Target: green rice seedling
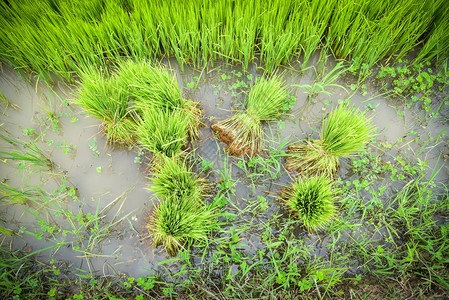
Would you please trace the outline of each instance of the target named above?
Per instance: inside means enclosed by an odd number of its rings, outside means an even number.
[[[449,20],[447,16],[449,12],[449,5],[446,5],[446,7],[441,7],[442,14],[435,20],[434,28],[429,32],[428,37],[424,44],[422,48],[415,59],[415,61],[420,62],[426,62],[430,60],[435,57],[438,63],[443,63],[449,56]]]
[[[8,101],[1,91],[0,92],[0,97],[1,103],[2,101],[5,105],[5,110],[9,107],[10,107],[15,110],[19,109],[20,107],[17,105]]]
[[[137,122],[136,133],[139,139],[140,144],[154,154],[156,161],[160,159],[164,156],[169,157],[173,157],[181,154],[182,148],[187,144],[187,132],[188,120],[185,116],[183,110],[175,110],[171,111],[167,110],[158,110],[151,108],[142,110],[141,115],[136,116]]]
[[[261,21],[259,25],[261,29],[260,32],[260,55],[264,62],[265,72],[268,74],[273,72],[275,68],[290,61],[297,50],[297,42],[301,37],[301,31],[296,30],[296,20],[289,20],[290,14],[301,14],[295,10],[297,7],[295,1],[290,0],[284,2],[282,6],[275,2],[264,2],[260,4],[265,11],[260,18]],[[272,21],[276,19],[276,23]]]
[[[32,141],[28,143],[18,140],[13,139],[2,134],[0,134],[0,139],[8,143],[16,148],[9,151],[0,151],[0,159],[5,160],[9,160],[17,162],[21,165],[25,163],[41,168],[43,167],[50,169],[53,167],[53,162],[46,156],[44,152],[36,143]],[[22,148],[25,150],[20,150],[17,148]]]
[[[135,122],[128,107],[129,105],[129,98],[126,86],[118,79],[107,74],[91,68],[81,75],[81,89],[78,97],[74,100],[76,104],[80,105],[88,114],[101,120],[103,129],[107,137],[108,142],[116,142],[130,144],[134,144],[136,139],[135,132]]]
[[[39,195],[35,190],[31,189],[23,190],[24,189],[19,189],[12,187],[4,181],[0,181],[0,202],[7,202],[17,204],[26,204],[31,200],[35,199],[39,197]]]
[[[336,215],[336,208],[334,204],[336,197],[336,193],[333,189],[333,181],[324,175],[307,178],[299,178],[288,187],[281,193],[281,198],[290,212],[295,215],[308,230],[316,230],[324,227]]]
[[[284,114],[291,106],[286,88],[282,86],[282,79],[273,75],[271,79],[259,78],[250,90],[248,95],[244,101],[245,111],[239,111],[231,117],[222,121],[212,124],[211,128],[218,137],[229,146],[227,149],[230,154],[238,156],[245,155],[253,156],[264,151],[263,143],[264,133],[262,122],[266,122],[275,120]]]
[[[154,247],[163,246],[167,254],[171,256],[175,256],[179,250],[185,247],[185,243],[191,241],[203,241],[207,240],[207,236],[213,228],[213,221],[215,217],[215,211],[209,206],[204,206],[200,205],[190,198],[186,197],[169,197],[158,204],[155,208],[147,227],[153,238]]]
[[[183,98],[176,79],[176,75],[171,75],[163,66],[153,65],[144,61],[134,62],[136,61],[128,61],[119,65],[119,75],[128,88],[129,94],[133,101],[133,109],[139,114],[150,106],[156,109],[167,109],[171,111],[178,109],[184,111],[185,116],[188,120],[188,133],[191,140],[199,138],[199,129],[202,125],[201,118],[202,113],[199,107],[199,103]]]
[[[150,191],[154,192],[156,196],[163,198],[169,198],[173,197],[182,198],[189,198],[197,203],[201,203],[202,197],[206,195],[207,183],[197,175],[192,172],[191,168],[187,167],[185,160],[177,157],[167,158],[169,157],[163,157],[161,163],[157,165],[154,171],[154,177],[150,178],[151,183],[149,187]]]
[[[324,93],[330,95],[333,94],[325,89],[331,87],[337,87],[341,88],[346,91],[344,87],[338,84],[334,83],[342,74],[346,72],[346,69],[343,68],[343,62],[340,62],[329,72],[319,80],[317,79],[313,84],[309,85],[291,85],[306,89],[308,95],[309,103],[311,103],[313,97],[321,93]],[[318,73],[317,76],[318,78]]]
[[[322,122],[321,139],[297,143],[289,146],[289,149],[286,163],[289,170],[297,170],[301,173],[310,175],[324,173],[330,176],[334,176],[340,166],[339,157],[348,157],[352,153],[361,150],[373,135],[374,127],[370,124],[370,119],[365,116],[365,112],[360,112],[357,108],[353,107],[349,108],[344,105],[341,105],[332,111]]]

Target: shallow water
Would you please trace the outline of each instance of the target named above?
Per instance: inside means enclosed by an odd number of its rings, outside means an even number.
[[[162,252],[152,248],[145,229],[145,223],[153,205],[152,196],[146,189],[148,173],[145,156],[137,163],[139,149],[107,145],[98,120],[89,117],[74,105],[64,106],[56,96],[41,82],[26,83],[6,64],[0,76],[0,88],[6,99],[21,108],[16,110],[1,103],[2,115],[1,119],[2,127],[11,137],[25,141],[33,139],[42,147],[55,166],[51,172],[26,172],[17,168],[17,164],[9,162],[0,164],[0,173],[10,186],[19,187],[38,185],[49,191],[60,188],[64,178],[68,187],[72,186],[77,190],[78,202],[70,198],[61,204],[76,215],[81,209],[84,214],[99,212],[111,203],[115,203],[105,215],[105,223],[124,217],[122,222],[113,227],[108,237],[96,245],[95,252],[96,256],[87,258],[67,246],[42,252],[38,256],[43,260],[50,258],[66,261],[72,265],[72,269],[92,270],[103,275],[123,273],[136,277],[150,273],[158,267],[158,263],[168,258]],[[276,140],[288,139],[294,141],[310,136],[319,138],[322,117],[341,101],[350,98],[352,103],[362,109],[369,105],[376,108],[368,113],[378,130],[377,140],[394,145],[389,149],[382,149],[384,160],[393,159],[400,154],[415,162],[419,159],[428,161],[430,169],[442,167],[435,180],[448,183],[449,170],[444,159],[438,160],[439,156],[448,153],[447,142],[447,121],[438,117],[429,122],[420,110],[399,105],[379,95],[375,83],[368,81],[367,94],[347,92],[338,87],[328,88],[332,95],[319,94],[310,104],[304,89],[291,87],[291,93],[297,100],[291,112],[279,122],[266,125],[266,132],[272,132]],[[208,178],[213,182],[219,182],[219,171],[225,164],[224,146],[215,139],[209,127],[212,122],[230,116],[243,99],[246,88],[233,88],[233,84],[244,81],[249,86],[262,72],[253,64],[247,73],[241,75],[241,68],[224,64],[217,65],[211,70],[194,70],[187,67],[184,73],[180,72],[175,61],[171,59],[170,64],[186,97],[200,102],[205,115],[204,119],[205,127],[201,129],[200,140],[194,143],[195,155],[212,163],[215,170]],[[273,202],[279,189],[290,182],[293,175],[283,170],[280,177],[274,180],[261,179],[259,184],[253,185],[246,179],[243,170],[237,166],[239,159],[229,158],[236,182],[235,206],[242,209],[259,196],[267,198],[271,206],[264,215],[256,216],[255,220],[269,221],[271,213],[279,211],[278,204]],[[1,209],[1,226],[11,228],[17,233],[22,225],[30,232],[39,232],[38,219],[28,212],[26,205],[4,204]],[[53,241],[37,240],[33,235],[22,234],[4,239],[3,246],[9,243],[16,249],[26,246],[36,250],[55,245]],[[284,70],[284,77],[289,84],[311,84],[315,78],[312,68],[301,74],[293,69]],[[263,246],[259,230],[247,232],[242,238],[248,246],[248,251],[254,253]],[[77,87],[58,82],[52,87],[62,99],[71,99],[76,96]],[[316,254],[320,256],[326,255],[325,243],[317,237],[308,235],[307,243],[316,244]],[[351,179],[350,159],[342,159],[342,167],[338,174],[344,179]],[[346,78],[338,83],[348,89],[354,79]],[[57,115],[57,128],[47,119],[50,114]],[[439,143],[425,143],[429,138],[440,135]],[[41,209],[42,217],[52,219],[51,213]],[[36,133],[25,137],[23,130],[34,129]],[[11,150],[10,146],[2,141],[0,145],[1,150]],[[58,224],[64,228],[68,227],[67,221],[59,219]],[[98,155],[92,149],[94,139]],[[404,111],[402,116],[398,116],[398,108]]]

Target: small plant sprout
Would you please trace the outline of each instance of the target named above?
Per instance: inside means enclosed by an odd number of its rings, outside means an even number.
[[[175,256],[179,250],[185,247],[186,243],[194,240],[201,241],[205,241],[209,232],[213,229],[213,221],[216,215],[213,209],[209,206],[205,206],[199,205],[189,197],[169,197],[158,204],[155,208],[147,227],[153,238],[154,247],[162,245],[169,256]]]
[[[365,112],[361,112],[355,107],[350,108],[345,105],[341,105],[332,111],[322,122],[321,139],[297,143],[290,146],[286,162],[287,169],[292,170],[296,170],[302,174],[309,175],[324,173],[330,176],[334,176],[340,166],[339,157],[348,157],[354,152],[360,151],[374,134],[374,126],[370,125],[370,119],[365,117]]]
[[[312,102],[312,98],[320,93],[324,93],[330,95],[333,93],[325,89],[331,87],[338,87],[346,90],[344,87],[338,84],[334,83],[342,74],[346,72],[346,69],[343,68],[343,64],[344,63],[340,62],[328,73],[319,80],[318,78],[313,84],[309,85],[310,84],[302,85],[291,85],[303,88],[307,91],[308,96],[309,104]],[[317,78],[319,75],[317,73]]]
[[[154,154],[156,160],[162,156],[171,157],[175,156],[181,153],[183,147],[187,141],[187,130],[188,120],[185,116],[183,111],[179,110],[175,110],[171,111],[167,110],[158,110],[149,108],[141,111],[141,116],[137,116],[137,123],[136,132],[142,146]]]
[[[199,129],[203,124],[201,120],[202,113],[198,103],[192,100],[183,98],[176,79],[176,75],[172,75],[163,66],[154,65],[144,61],[133,61],[129,60],[121,64],[118,71],[120,75],[121,80],[125,83],[128,88],[130,97],[133,99],[133,108],[137,114],[141,114],[143,110],[147,109],[151,107],[155,109],[182,110],[188,120],[188,135],[191,140],[199,139]]]
[[[129,99],[126,86],[121,81],[114,77],[110,76],[92,68],[81,74],[81,89],[79,95],[74,102],[84,108],[88,114],[101,120],[104,132],[106,133],[108,142],[116,142],[130,144],[135,143],[135,136],[134,132],[135,124],[130,112],[128,108],[129,104]]]
[[[282,86],[282,78],[274,76],[269,79],[263,78],[259,78],[251,88],[247,97],[244,101],[245,111],[240,111],[229,118],[211,125],[211,129],[220,139],[228,145],[227,151],[232,155],[239,156],[246,155],[253,156],[263,152],[264,131],[262,122],[274,121],[283,115],[292,105],[286,88]]]
[[[162,162],[155,167],[154,173],[154,177],[149,179],[152,181],[148,189],[153,192],[158,196],[162,198],[168,198],[173,197],[178,198],[182,198],[186,197],[197,203],[201,203],[203,197],[207,186],[206,182],[188,168],[184,159],[176,157],[172,158],[162,157]]]
[[[333,181],[324,175],[307,178],[302,178],[300,177],[282,192],[280,196],[289,211],[297,217],[307,230],[315,230],[323,228],[336,215],[336,210],[334,203],[336,196],[333,187]]]

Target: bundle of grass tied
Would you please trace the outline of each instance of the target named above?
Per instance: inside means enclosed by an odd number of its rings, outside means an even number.
[[[185,196],[175,197],[177,196],[171,196],[161,200],[154,210],[147,225],[147,229],[152,237],[155,248],[162,244],[167,254],[171,256],[175,256],[179,250],[184,248],[187,243],[194,241],[205,241],[215,225],[213,221],[216,217],[215,209],[208,205],[201,205],[189,197]]]
[[[170,110],[168,111],[181,110],[184,114],[184,118],[188,119],[187,126],[187,130],[190,140],[198,139],[199,135],[199,130],[202,125],[202,112],[198,103],[192,100],[183,98],[175,76],[170,74],[166,68],[156,64],[143,61],[135,61],[129,60],[120,64],[118,68],[118,73],[122,81],[127,85],[130,97],[132,98],[132,103],[133,109],[136,113],[141,115],[143,111],[149,108]]]
[[[298,177],[293,183],[281,192],[280,197],[282,201],[290,212],[297,217],[304,227],[309,230],[316,230],[324,227],[336,214],[336,209],[334,203],[336,198],[336,194],[333,189],[333,181],[324,175],[307,178]]]
[[[152,192],[157,196],[162,198],[181,197],[186,197],[197,203],[202,203],[202,199],[206,196],[208,187],[209,187],[205,180],[193,172],[191,167],[187,167],[186,158],[172,157],[173,158],[163,157],[160,163],[154,169],[154,176],[150,178],[150,183],[148,190]]]
[[[175,256],[179,250],[191,242],[200,242],[206,240],[208,234],[213,228],[216,215],[215,209],[203,200],[207,195],[208,184],[200,176],[193,173],[191,167],[189,168],[185,159],[178,156],[170,157],[163,156],[154,169],[154,177],[150,178],[149,190],[160,199],[158,205],[156,205],[148,223],[147,228],[152,239],[155,248],[162,244],[168,255]]]
[[[222,141],[228,145],[227,150],[229,154],[237,156],[244,156],[242,155],[254,156],[263,152],[264,148],[263,146],[264,136],[263,122],[273,121],[284,115],[285,111],[289,109],[291,105],[286,88],[282,84],[282,78],[274,76],[269,79],[263,78],[259,78],[251,88],[248,95],[244,101],[245,111],[239,111],[230,118],[212,124],[211,129],[218,137]]]
[[[107,72],[93,68],[89,68],[80,74],[81,82],[81,88],[78,97],[73,101],[82,107],[88,114],[101,120],[103,130],[107,137],[108,142],[116,142],[128,144],[133,144],[136,142],[135,127],[135,122],[129,107],[130,101],[127,86],[115,76],[111,75]]]
[[[157,164],[166,157],[174,157],[183,154],[183,148],[187,143],[187,132],[188,120],[182,110],[177,109],[172,111],[165,109],[162,110],[149,107],[141,112],[136,118],[137,119],[136,134],[142,147],[150,151],[154,156],[154,160]]]
[[[286,166],[288,170],[296,170],[303,175],[311,175],[323,173],[331,177],[335,175],[340,165],[339,158],[349,156],[353,153],[361,150],[373,136],[375,127],[370,124],[370,119],[365,116],[365,112],[360,112],[357,108],[341,105],[332,111],[327,118],[323,119],[322,125],[321,140],[308,140],[304,142],[299,142],[289,146],[288,155],[286,159]]]

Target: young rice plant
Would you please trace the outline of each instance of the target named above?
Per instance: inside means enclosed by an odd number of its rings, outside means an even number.
[[[281,198],[288,209],[291,213],[298,217],[299,221],[309,230],[316,230],[324,227],[336,214],[336,209],[334,205],[334,202],[336,198],[332,180],[323,175],[306,178],[299,178],[288,187],[281,193]]]
[[[184,159],[176,157],[172,158],[163,157],[161,163],[155,168],[154,177],[150,178],[151,183],[148,189],[156,194],[154,195],[164,198],[188,198],[196,203],[200,204],[205,193],[205,189],[207,188],[206,182],[188,168]]]
[[[215,211],[209,206],[198,205],[197,202],[188,197],[169,197],[161,201],[155,209],[147,226],[150,234],[153,238],[154,247],[162,245],[169,256],[175,256],[180,249],[185,247],[185,243],[193,240],[202,241],[207,240],[207,234],[213,229],[213,220],[215,217]]]
[[[291,104],[289,101],[287,89],[282,86],[282,78],[274,76],[269,79],[263,78],[259,78],[249,92],[248,96],[244,101],[245,111],[239,111],[231,117],[222,121],[212,124],[211,128],[219,137],[224,142],[228,145],[228,152],[232,155],[240,156],[245,154],[253,156],[264,151],[263,143],[264,137],[263,122],[273,121],[281,116],[289,109]]]
[[[355,107],[351,108],[341,104],[338,108],[333,110],[327,118],[323,119],[322,124],[321,139],[297,143],[290,146],[286,163],[289,170],[298,170],[301,174],[311,175],[324,173],[330,176],[334,176],[340,166],[339,157],[347,157],[352,153],[361,150],[373,135],[374,130],[374,126],[370,125],[370,119],[365,116],[365,112],[361,112]]]

